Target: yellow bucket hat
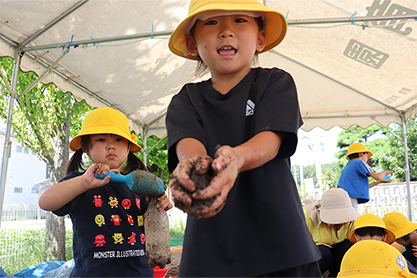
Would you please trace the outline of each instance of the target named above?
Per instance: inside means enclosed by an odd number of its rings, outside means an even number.
[[[81,130],[78,135],[73,138],[70,142],[69,146],[71,150],[76,151],[81,148],[81,136],[85,135],[100,134],[114,134],[122,137],[126,139],[131,142],[130,147],[131,152],[135,153],[140,151],[142,148],[135,142],[138,140],[136,136],[130,133],[129,125],[128,120],[124,114],[112,108],[108,107],[103,107],[94,110],[87,115],[84,120],[82,124]]]
[[[366,240],[355,243],[345,254],[342,260],[340,271],[337,277],[405,277],[411,277],[406,260],[397,249],[386,243],[381,241],[371,240]]]
[[[355,153],[366,152],[367,152],[368,158],[369,158],[373,155],[372,152],[369,151],[364,144],[360,143],[353,143],[349,146],[348,151],[346,158],[348,160],[349,160],[348,156]]]
[[[387,237],[385,242],[389,244],[393,243],[395,240],[395,236],[394,234],[391,230],[387,229],[385,224],[383,220],[377,216],[373,214],[365,214],[360,216],[356,219],[354,229],[349,233],[348,238],[351,242],[356,243],[357,241],[355,235],[355,230],[366,227],[376,227],[385,229],[386,233],[387,233]]]
[[[407,217],[400,213],[396,212],[390,212],[392,213],[385,214],[382,220],[383,220],[387,228],[391,230],[395,235],[396,238],[400,238],[416,230],[417,230],[417,224],[413,222],[410,221]]]
[[[285,37],[287,29],[287,23],[285,17],[280,13],[272,9],[265,6],[257,0],[191,0],[187,18],[182,21],[172,34],[169,41],[169,49],[175,54],[181,57],[194,60],[198,60],[198,57],[186,54],[186,44],[185,37],[190,31],[197,19],[201,19],[202,13],[206,14],[213,11],[218,11],[221,15],[234,14],[237,12],[241,12],[248,15],[257,14],[262,17],[264,24],[264,28],[266,35],[266,44],[261,53],[271,49],[278,45]]]

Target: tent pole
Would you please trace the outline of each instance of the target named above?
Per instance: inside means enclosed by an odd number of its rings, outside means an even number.
[[[167,133],[164,133],[166,134],[162,136],[158,142],[156,142],[148,151],[147,149],[147,153],[151,152],[161,141],[167,137]]]
[[[16,94],[16,99],[18,100],[31,90],[39,83],[40,83],[42,79],[51,73],[52,73],[54,66],[70,51],[67,51],[64,53],[47,68],[35,81],[33,81],[31,85],[30,84],[23,93],[18,95],[18,97]]]
[[[142,130],[143,149],[143,153],[144,161],[143,161],[146,167],[147,167],[147,137],[146,139],[147,135],[147,131],[144,127]]]
[[[407,136],[407,131],[405,113],[402,113],[401,115],[403,130],[403,139],[405,155],[405,163],[404,167],[406,182],[407,193],[408,209],[408,216],[410,221],[412,221],[412,217],[411,198],[410,182],[409,161],[408,155]]]
[[[1,179],[0,183],[1,185],[0,208],[0,230],[1,228],[1,223],[2,219],[3,207],[5,192],[7,171],[9,158],[11,154],[11,143],[10,139],[11,135],[11,127],[13,115],[13,110],[16,93],[17,80],[20,66],[21,60],[23,53],[16,51],[15,53],[12,78],[11,91],[9,98],[8,113],[6,126],[6,130],[4,142],[3,154],[1,168]]]

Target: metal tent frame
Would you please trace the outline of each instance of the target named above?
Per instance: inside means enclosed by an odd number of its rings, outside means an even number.
[[[69,82],[83,91],[88,95],[107,106],[112,106],[126,114],[130,121],[134,122],[139,127],[142,138],[146,138],[147,134],[154,129],[160,129],[160,127],[153,127],[154,123],[159,121],[166,115],[163,113],[147,124],[142,124],[133,118],[121,108],[116,106],[111,102],[91,91],[87,88],[61,72],[55,66],[70,50],[79,47],[108,42],[115,42],[135,40],[145,38],[164,37],[168,36],[173,32],[152,32],[148,33],[99,38],[94,40],[64,41],[56,43],[43,45],[31,46],[29,44],[54,26],[86,4],[90,0],[81,0],[51,21],[41,29],[36,32],[19,44],[6,36],[0,33],[0,39],[14,49],[14,57],[13,74],[11,84],[8,88],[10,92],[8,108],[8,113],[6,125],[6,131],[1,170],[1,177],[0,216],[0,226],[4,198],[5,186],[8,163],[10,155],[10,149],[11,125],[13,117],[13,110],[14,102],[23,95],[16,95],[17,78],[22,59],[24,55],[42,66],[46,70],[39,77],[37,81],[24,91],[27,92],[48,75],[52,73]],[[412,19],[417,20],[417,14],[411,15],[407,14],[405,15],[369,17],[364,16],[320,19],[292,20],[288,20],[288,26],[337,23],[362,22],[362,28],[367,28],[367,22],[373,21],[394,20],[408,20]],[[407,141],[406,120],[414,117],[416,107],[417,103],[405,111],[398,110],[381,102],[386,107],[398,113],[404,130],[402,138],[405,150],[405,170],[407,186],[409,213],[409,219],[412,219],[410,191],[410,183]],[[48,64],[30,53],[34,51],[53,49],[63,48],[61,56],[53,63]],[[148,150],[146,144],[146,140],[144,140],[145,160],[146,162],[146,155],[152,148]],[[282,55],[273,49],[270,53],[277,55]],[[311,117],[320,117],[319,115],[311,116],[306,115],[304,119]],[[383,110],[381,114],[376,116],[382,116],[388,112]],[[356,115],[351,113],[348,117],[354,118]],[[376,117],[374,122],[378,123]],[[3,76],[1,77],[7,82]]]

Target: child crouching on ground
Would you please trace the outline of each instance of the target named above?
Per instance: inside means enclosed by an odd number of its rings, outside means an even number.
[[[383,220],[377,216],[373,214],[365,214],[357,218],[355,222],[355,227],[353,231],[351,231],[348,237],[351,242],[354,243],[365,240],[376,240],[385,242],[388,244],[392,244],[395,240],[395,236],[393,232],[387,228]],[[412,273],[417,274],[417,270],[411,263],[407,261],[408,270]]]

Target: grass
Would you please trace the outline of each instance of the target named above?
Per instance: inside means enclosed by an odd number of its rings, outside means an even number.
[[[171,223],[170,230],[170,237],[179,238],[183,238],[184,236],[185,228],[185,224],[183,220],[181,219],[173,219]]]
[[[22,270],[22,269],[39,264],[45,261],[45,255],[47,251],[45,248],[45,229],[22,229],[20,230],[0,230],[0,265],[7,274],[11,275]],[[184,235],[185,225],[183,221],[172,221],[170,229],[170,246],[182,246],[183,237]],[[66,251],[66,260],[70,260],[73,258],[72,241],[73,231],[70,229],[66,229]]]
[[[45,261],[45,255],[47,251],[45,249],[45,229],[22,229],[20,230],[1,230],[0,237],[0,265],[7,274],[11,275],[27,267],[39,264]],[[69,260],[73,258],[72,247],[72,230],[66,230],[66,259]]]

